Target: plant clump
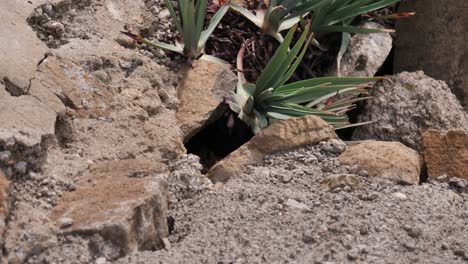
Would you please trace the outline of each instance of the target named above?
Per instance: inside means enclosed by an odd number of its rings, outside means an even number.
[[[323,63],[338,60],[348,48],[351,33],[369,33],[390,32],[394,30],[376,28],[361,28],[354,24],[356,19],[371,12],[377,12],[381,9],[399,2],[399,0],[292,0],[248,1],[248,9],[229,1],[213,0],[177,0],[176,9],[170,0],[164,0],[181,39],[175,45],[149,40],[128,31],[122,32],[139,42],[181,54],[190,62],[196,59],[207,59],[213,61],[228,63],[237,68],[239,82],[236,90],[225,97],[225,101],[232,111],[228,115],[236,115],[256,133],[274,121],[307,115],[317,115],[338,129],[351,126],[348,119],[346,112],[354,108],[356,102],[367,99],[367,89],[371,83],[381,79],[377,77],[356,78],[319,77],[321,72],[316,71]],[[386,12],[376,18],[385,19],[406,17],[413,14],[390,14]],[[216,36],[211,42],[207,41],[211,35]],[[290,29],[286,36],[280,32]],[[232,126],[232,122],[226,122],[226,126]],[[333,42],[327,43],[328,39],[334,38]],[[238,120],[232,116],[227,120]],[[329,33],[342,33],[337,36]],[[227,12],[230,8],[235,12]]]

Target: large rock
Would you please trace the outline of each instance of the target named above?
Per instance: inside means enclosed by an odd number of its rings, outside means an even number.
[[[215,182],[225,182],[230,178],[241,172],[246,166],[262,162],[265,155],[284,150],[296,148],[317,143],[321,141],[330,139],[337,138],[333,128],[320,118],[313,116],[306,116],[299,118],[294,118],[287,120],[275,122],[257,134],[247,143],[229,155],[223,160],[215,165],[208,173],[208,177]]]
[[[8,8],[11,4],[5,3],[11,1],[2,1],[0,4],[0,56],[2,59],[0,66],[0,81],[4,82],[7,89],[10,93],[16,96],[24,94],[29,90],[31,80],[34,78],[38,63],[43,59],[47,49],[45,45],[37,38],[35,34],[26,22],[24,18],[13,10]]]
[[[395,72],[423,70],[428,75],[434,78],[444,80],[465,106],[465,110],[468,110],[468,70],[467,65],[468,61],[466,49],[468,8],[466,8],[466,1],[454,0],[437,1],[417,0],[401,1],[399,12],[416,12],[415,16],[409,19],[398,20],[396,28],[398,33],[395,48],[395,53],[394,68]]]
[[[30,203],[22,201],[15,201],[14,216],[9,219],[5,237],[4,247],[6,255],[7,264],[22,264],[28,259],[43,252],[49,248],[56,246],[58,242],[49,218],[46,212],[35,207]]]
[[[101,236],[105,250],[100,254],[105,254],[107,259],[114,259],[136,250],[154,250],[163,248],[163,238],[168,237],[167,212],[168,186],[164,179],[168,173],[165,165],[159,163],[140,160],[122,160],[116,161],[103,162],[94,166],[90,175],[80,178],[77,184],[77,190],[64,195],[58,206],[54,208],[51,219],[57,223],[57,228],[62,228],[61,234],[74,234],[86,237]],[[68,224],[64,226],[64,219],[69,219]]]
[[[344,165],[354,166],[357,165],[362,169],[367,171],[371,177],[383,179],[387,179],[408,184],[418,184],[420,180],[420,161],[419,154],[415,151],[405,146],[398,142],[367,141],[363,143],[349,147],[346,151],[339,156],[340,162]]]
[[[429,177],[435,178],[439,176],[446,175],[450,177],[458,177],[468,180],[468,130],[452,130],[445,132],[430,130],[423,134],[422,141],[423,139],[423,153],[427,168]]]
[[[202,60],[198,60],[193,63],[193,67],[185,69],[183,74],[183,78],[178,88],[178,94],[180,102],[179,108],[177,114],[177,118],[184,135],[184,141],[187,141],[205,126],[218,119],[228,107],[224,104],[220,104],[229,91],[233,91],[236,86],[237,80],[236,76],[232,73],[226,65]]]
[[[47,145],[54,136],[55,130],[56,112],[32,96],[26,95],[18,97],[11,96],[0,83],[0,168],[4,169],[8,177],[18,174],[19,175],[25,175],[29,170],[38,171],[45,160]]]
[[[468,115],[461,106],[446,84],[442,81],[438,81],[426,76],[422,71],[412,73],[404,72],[390,78],[390,81],[383,81],[376,84],[369,92],[374,98],[366,101],[364,108],[358,119],[359,122],[368,121],[376,121],[374,123],[356,128],[353,137],[355,139],[372,139],[388,141],[399,141],[408,146],[416,150],[421,150],[421,137],[422,133],[429,129],[445,130],[450,129],[468,129]]]
[[[392,48],[392,38],[389,33],[376,33],[372,34],[356,34],[351,37],[350,43],[340,62],[339,69],[338,69],[336,64],[334,70],[328,75],[333,76],[369,77],[374,76],[384,63]],[[371,22],[367,22],[361,26],[367,28],[376,28],[383,29],[384,27],[377,23]]]

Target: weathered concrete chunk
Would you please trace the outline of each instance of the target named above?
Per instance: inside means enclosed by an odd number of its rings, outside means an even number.
[[[423,153],[427,168],[429,177],[437,178],[439,176],[446,175],[449,177],[458,177],[468,180],[468,130],[459,130],[441,131],[429,130],[423,134],[422,140],[423,142]]]
[[[162,238],[168,237],[167,216],[167,203],[168,195],[167,184],[164,179],[168,168],[163,164],[138,160],[119,160],[99,163],[93,167],[90,175],[80,178],[77,184],[77,190],[64,195],[58,206],[54,208],[51,217],[63,234],[74,234],[101,240],[100,244],[104,244],[111,249],[109,253],[101,252],[109,259],[115,259],[135,250],[153,250],[163,248]],[[72,225],[68,227],[60,226],[63,218],[72,218]]]
[[[39,67],[39,71],[33,83],[30,93],[53,109],[58,112],[64,112],[63,105],[60,100],[59,97],[68,104],[69,107],[75,110],[78,117],[85,117],[89,116],[96,117],[107,115],[109,112],[109,101],[111,101],[111,94],[105,89],[104,85],[93,76],[85,71],[82,67],[69,60],[56,58],[58,57],[48,56]]]
[[[35,34],[26,22],[24,18],[19,15],[12,10],[4,7],[7,1],[3,1],[0,5],[0,58],[2,58],[2,63],[0,63],[0,79],[4,82],[6,87],[10,93],[16,96],[24,94],[28,91],[30,84],[30,80],[34,78],[38,63],[43,59],[47,49],[45,45],[37,38]]]
[[[306,116],[299,118],[294,118],[287,120],[275,122],[257,134],[247,143],[229,155],[223,160],[215,165],[208,173],[208,177],[215,182],[224,182],[242,171],[246,166],[257,163],[262,161],[265,155],[279,151],[296,148],[317,143],[321,141],[330,139],[337,138],[333,128],[320,118],[313,116]]]
[[[356,34],[351,37],[350,43],[340,62],[340,65],[336,65],[333,71],[328,76],[341,76],[364,77],[374,76],[384,63],[392,48],[392,38],[389,33],[375,33],[373,34]],[[365,28],[376,28],[383,29],[384,27],[377,23],[371,22],[367,22],[361,26]]]
[[[180,104],[176,115],[184,136],[185,142],[199,131],[204,126],[218,119],[227,107],[226,105],[220,104],[228,91],[232,91],[236,88],[237,79],[235,75],[231,72],[227,66],[217,63],[200,60],[196,60],[193,65],[193,68],[186,69],[182,80],[178,88],[178,93]]]
[[[11,96],[0,83],[0,151],[2,154],[0,160],[0,167],[4,168],[6,174],[9,177],[16,174],[24,174],[31,170],[38,171],[45,160],[46,156],[46,144],[48,140],[54,137],[56,116],[55,112],[44,104],[33,97],[28,95],[17,97]]]
[[[395,72],[423,70],[427,75],[437,79],[444,80],[458,98],[465,106],[465,110],[468,110],[468,54],[466,50],[468,8],[466,8],[466,1],[454,0],[445,0],[442,5],[440,1],[415,0],[409,1],[401,1],[399,12],[416,12],[415,16],[409,19],[402,19],[397,21],[396,28],[398,33],[395,48],[395,53],[394,68]]]
[[[425,75],[422,71],[412,73],[406,72],[401,73],[390,78],[392,81],[383,81],[376,84],[369,92],[374,97],[366,101],[362,113],[358,118],[358,122],[371,121],[377,121],[374,123],[357,127],[352,137],[358,140],[369,139],[389,141],[398,141],[416,150],[421,150],[421,135],[428,129],[444,130],[453,129],[468,129],[468,115],[463,109],[448,87],[444,82],[435,80]]]
[[[56,246],[58,242],[53,230],[53,226],[50,224],[50,220],[45,211],[41,210],[26,202],[15,202],[15,213],[13,218],[9,219],[5,237],[5,242],[4,247],[6,255],[7,263],[12,264],[20,264],[25,263],[26,259],[36,255],[40,254],[49,248]]]
[[[418,184],[420,179],[420,167],[421,169],[419,154],[415,151],[398,142],[369,141],[349,147],[344,153],[339,156],[340,162],[344,165],[354,166],[357,165],[362,169],[367,171],[371,177],[391,180],[408,184]]]

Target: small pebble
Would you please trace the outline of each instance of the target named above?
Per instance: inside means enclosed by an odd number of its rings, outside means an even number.
[[[98,257],[95,261],[95,264],[105,264],[107,263],[107,259],[104,257],[100,257],[99,259]]]
[[[67,228],[73,225],[73,220],[72,218],[64,217],[59,219],[59,227],[63,229],[63,228]]]
[[[397,199],[403,200],[407,200],[407,196],[404,194],[400,192],[396,192],[392,194],[392,198],[393,197]]]
[[[358,258],[359,254],[359,252],[357,248],[353,248],[347,252],[347,255],[348,259],[352,260],[356,260]]]

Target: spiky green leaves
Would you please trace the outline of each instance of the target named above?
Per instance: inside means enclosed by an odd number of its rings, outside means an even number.
[[[318,6],[321,5],[321,1],[313,0],[304,0],[300,1],[294,0],[270,0],[266,10],[257,10],[255,15],[248,10],[233,3],[230,3],[231,8],[241,14],[252,22],[266,33],[281,42],[283,39],[279,32],[289,29],[299,22],[301,18]]]
[[[348,119],[345,112],[353,108],[354,103],[365,98],[347,98],[335,100],[336,95],[342,93],[363,93],[368,84],[382,78],[345,78],[329,77],[312,79],[286,84],[298,66],[312,37],[309,33],[309,25],[307,25],[299,39],[291,49],[290,45],[297,27],[295,25],[289,32],[262,73],[254,84],[247,83],[242,73],[242,63],[243,47],[239,53],[238,63],[239,73],[239,81],[236,92],[231,94],[227,99],[231,109],[239,114],[239,118],[249,125],[255,133],[277,120],[308,115],[315,115],[320,117],[337,128],[341,128],[349,125]]]
[[[310,13],[312,22],[311,31],[315,33],[322,32],[334,32],[365,33],[388,32],[392,30],[380,29],[372,29],[350,26],[350,24],[357,16],[386,7],[387,6],[398,2],[401,0],[304,0],[300,1],[294,0],[270,0],[266,10],[258,10],[254,16],[249,10],[231,3],[231,8],[244,16],[260,28],[267,34],[272,36],[281,42],[282,40],[281,31],[288,29],[300,21],[301,18]]]
[[[377,10],[399,2],[401,0],[319,0],[322,4],[317,8],[312,11],[312,20],[311,30],[314,32],[337,32],[360,33],[371,33],[388,32],[392,30],[384,29],[373,29],[350,26],[350,24],[357,16]]]
[[[183,55],[190,61],[199,58],[201,55],[203,59],[220,61],[217,59],[208,55],[203,55],[203,50],[209,37],[218,25],[223,17],[229,9],[228,5],[223,5],[212,18],[207,28],[204,29],[205,16],[206,14],[207,0],[177,0],[179,11],[177,14],[172,6],[171,0],[164,0],[177,30],[182,36],[183,43],[177,45],[173,45],[155,41],[150,41],[146,39],[139,39],[145,44],[159,48],[172,51]]]

